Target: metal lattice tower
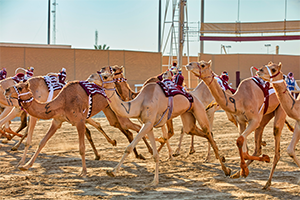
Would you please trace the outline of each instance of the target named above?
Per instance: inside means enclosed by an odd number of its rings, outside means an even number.
[[[58,4],[57,5],[56,0],[53,0],[53,4],[52,2],[53,8],[52,12],[53,16],[53,25],[52,23],[53,27],[53,31],[52,29],[53,34],[52,35],[53,39],[52,43],[55,44],[56,44],[56,7]]]

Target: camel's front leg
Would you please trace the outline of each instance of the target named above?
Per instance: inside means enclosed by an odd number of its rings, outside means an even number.
[[[85,144],[84,137],[86,128],[85,125],[85,120],[81,120],[77,123],[76,127],[78,132],[79,140],[79,150],[82,161],[82,170],[79,176],[85,177],[87,175],[87,171],[85,159]]]
[[[143,125],[139,132],[133,140],[126,148],[124,153],[123,156],[120,161],[117,165],[112,171],[108,171],[106,172],[108,176],[115,177],[117,172],[119,171],[121,166],[127,157],[133,150],[137,144],[142,138],[143,137],[153,128],[153,123],[148,122],[144,124]]]
[[[167,131],[165,125],[161,127],[163,134],[163,139],[165,144],[166,142],[169,154],[168,159],[168,160],[172,160],[173,158],[172,154],[173,154],[172,148],[171,147],[169,143],[169,136]],[[158,153],[161,149],[160,147],[158,150]],[[153,143],[152,146],[153,148]]]
[[[183,137],[185,133],[183,130],[183,128],[181,128],[181,132],[179,141],[177,149],[176,148],[174,155],[173,153],[173,157],[176,157],[180,155],[180,151],[182,143]]]
[[[24,166],[20,166],[19,169],[23,171],[25,171],[29,169],[32,166],[36,159],[38,155],[46,144],[49,139],[53,136],[57,129],[61,127],[62,122],[58,121],[57,121],[54,119],[53,118],[50,128],[49,127],[48,131],[44,137],[41,141],[39,145],[37,150],[32,157]],[[30,138],[30,143],[31,141],[31,137],[28,133],[28,138],[26,139]],[[28,146],[26,146],[27,148],[28,150]],[[23,155],[26,156],[26,154]],[[27,143],[27,140],[26,142]]]
[[[31,144],[32,140],[33,133],[35,125],[36,125],[37,120],[38,119],[32,116],[29,116],[30,120],[29,118],[28,132],[27,137],[25,144],[25,147],[22,158],[21,159],[17,166],[21,166],[24,165],[26,159],[26,155],[29,148]]]
[[[295,150],[296,146],[300,139],[300,121],[296,121],[296,122],[293,135],[292,139],[287,149],[287,152],[290,157],[291,157],[298,166],[299,168],[300,166],[300,162],[297,156],[296,155]]]

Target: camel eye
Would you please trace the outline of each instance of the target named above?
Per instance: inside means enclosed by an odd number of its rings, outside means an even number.
[[[272,73],[275,73],[277,71],[274,69],[275,68],[271,69]]]
[[[206,66],[203,64],[200,66],[203,68]]]
[[[113,69],[113,72],[116,72],[116,69]]]

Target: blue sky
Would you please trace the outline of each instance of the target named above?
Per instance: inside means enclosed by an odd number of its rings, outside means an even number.
[[[158,0],[57,0],[56,15],[56,44],[72,45],[73,48],[77,48],[92,49],[95,42],[95,30],[98,30],[98,44],[106,44],[113,50],[128,50],[149,51],[154,52],[158,50]],[[47,44],[47,30],[48,0],[0,0],[0,42],[43,44]],[[285,0],[240,0],[239,21],[244,22],[281,21],[285,18]],[[205,53],[220,53],[221,44],[231,47],[228,53],[267,53],[267,49],[263,44],[270,44],[269,53],[275,53],[275,46],[280,45],[280,54],[285,54],[300,55],[300,41],[268,41],[266,42],[205,42]],[[205,22],[234,22],[238,20],[238,0],[205,0]],[[188,16],[188,22],[196,22],[200,21],[200,0],[187,0]],[[300,0],[287,0],[287,20],[300,20]],[[197,55],[199,51],[199,42],[190,42],[189,47],[190,55]],[[162,0],[162,12],[164,15],[166,0]],[[187,53],[187,47],[183,52]]]

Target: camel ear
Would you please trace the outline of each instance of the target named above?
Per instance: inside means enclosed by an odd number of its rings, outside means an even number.
[[[208,62],[209,66],[211,66],[212,62],[210,59]]]
[[[271,60],[268,64],[268,65],[272,65],[273,63]]]
[[[278,67],[279,67],[279,71],[281,71],[282,64],[280,63],[282,62],[279,62]]]

